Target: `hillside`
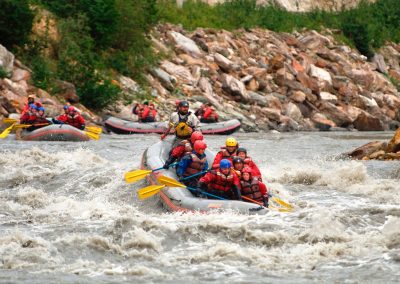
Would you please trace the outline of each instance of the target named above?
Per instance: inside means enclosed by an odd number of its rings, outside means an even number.
[[[359,4],[361,0],[257,0],[257,4],[262,5],[275,4],[283,8],[288,11],[295,12],[302,12],[311,11],[317,9],[331,11],[339,11],[344,8],[354,8]],[[223,3],[228,1],[225,0],[206,0],[202,1],[212,5],[219,3]],[[182,6],[185,0],[177,0],[178,5]],[[368,2],[374,2],[372,0]]]
[[[241,1],[211,6],[188,1],[180,9],[169,1],[139,1],[129,4],[121,0],[104,1],[111,6],[70,6],[66,5],[52,6],[54,2],[42,0],[29,8],[32,13],[32,26],[27,28],[25,38],[21,35],[18,40],[26,43],[24,49],[9,41],[3,42],[11,52],[4,47],[0,47],[0,80],[1,116],[21,110],[28,92],[36,94],[48,108],[49,115],[57,115],[65,101],[79,106],[89,120],[100,122],[102,116],[111,115],[132,119],[130,111],[132,102],[153,99],[158,106],[161,119],[166,119],[173,108],[175,99],[188,98],[192,103],[210,101],[223,118],[240,118],[246,131],[267,131],[273,129],[282,131],[344,129],[373,130],[395,129],[399,124],[400,48],[398,44],[383,41],[387,38],[397,39],[398,30],[387,24],[377,38],[375,27],[385,17],[379,16],[374,24],[366,27],[360,22],[363,14],[379,7],[387,12],[391,0],[377,2],[376,7],[367,5],[343,14],[331,14],[324,12],[297,15],[271,7],[253,10],[255,1]],[[263,16],[277,15],[265,25],[274,24],[271,29],[251,27],[250,19],[263,22]],[[323,19],[325,24],[343,22],[349,31],[321,26],[314,30]],[[238,13],[235,22],[220,17],[227,12]],[[179,25],[164,22],[178,22],[190,28],[205,23],[206,28],[185,29]],[[74,10],[84,12],[86,16],[71,17],[67,12]],[[102,14],[111,12],[114,7],[115,17],[104,21]],[[9,40],[20,35],[14,31],[10,35]],[[293,24],[290,32],[285,32],[288,23]],[[349,24],[344,20],[350,16],[354,20]],[[246,13],[256,13],[254,18],[248,17]],[[20,24],[19,18],[8,18]],[[391,23],[395,23],[397,18],[391,17]],[[233,27],[244,25],[246,29]],[[295,29],[302,25],[307,29]]]

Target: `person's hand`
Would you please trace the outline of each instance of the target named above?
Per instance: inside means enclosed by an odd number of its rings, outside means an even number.
[[[160,139],[163,140],[166,138],[167,134],[165,133],[161,135]]]
[[[185,178],[181,175],[178,176],[178,181],[182,182],[184,179]]]
[[[163,169],[169,169],[169,165],[168,164],[164,164],[163,167]]]
[[[263,196],[263,203],[265,207],[268,207],[269,206],[268,201],[268,194],[267,194]]]

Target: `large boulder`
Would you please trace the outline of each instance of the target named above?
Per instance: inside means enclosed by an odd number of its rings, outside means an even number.
[[[179,82],[184,84],[193,85],[195,82],[195,80],[191,73],[189,69],[183,66],[177,65],[171,62],[167,61],[163,61],[161,65],[162,68],[171,75],[173,75]]]
[[[387,143],[383,141],[374,141],[366,144],[360,147],[359,147],[352,151],[348,153],[346,153],[346,155],[354,159],[361,159],[373,153],[383,150],[387,147]]]
[[[0,43],[0,68],[2,69],[10,75],[12,75],[13,68],[14,62],[14,55],[10,52],[3,46]]]
[[[194,57],[198,58],[202,56],[202,54],[200,50],[194,41],[191,39],[178,32],[172,31],[171,30],[170,34],[175,43],[178,50],[182,50],[183,52],[188,54]]]
[[[390,141],[387,148],[387,152],[391,152],[395,153],[399,151],[400,151],[400,128],[398,128],[395,133],[394,135]]]
[[[246,89],[244,83],[232,76],[227,74],[223,74],[221,77],[222,87],[226,92],[235,97],[235,100],[248,102],[247,101],[249,100],[249,96]]]
[[[74,84],[64,81],[56,81],[57,87],[57,93],[60,97],[64,98],[64,100],[70,103],[78,103],[79,101],[79,97],[76,92],[76,88],[75,88]]]
[[[373,116],[368,113],[364,112],[362,112],[353,123],[354,126],[357,130],[362,131],[383,131],[384,129],[382,123],[377,117]]]

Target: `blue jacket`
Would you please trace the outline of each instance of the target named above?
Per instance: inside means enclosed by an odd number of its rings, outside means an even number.
[[[192,158],[190,154],[186,154],[180,161],[177,167],[176,173],[177,171],[178,176],[183,176],[183,175],[188,167],[192,162]],[[201,159],[207,156],[204,154],[200,156],[194,151],[191,152]],[[208,168],[208,162],[206,161],[202,170],[203,171],[207,170]]]

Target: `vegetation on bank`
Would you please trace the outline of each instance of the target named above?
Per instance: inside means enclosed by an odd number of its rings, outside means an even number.
[[[373,56],[373,49],[378,48],[388,41],[400,42],[400,0],[377,0],[374,4],[362,3],[355,9],[338,12],[313,11],[306,13],[296,13],[288,12],[276,6],[256,6],[256,0],[231,0],[211,7],[201,1],[187,0],[181,8],[176,5],[176,0],[78,0],[64,1],[42,0],[1,0],[0,5],[0,42],[15,53],[33,70],[33,80],[36,85],[51,92],[56,92],[55,79],[72,82],[76,87],[82,102],[91,108],[100,109],[116,99],[120,91],[119,87],[111,80],[117,73],[132,77],[141,82],[141,76],[146,68],[156,63],[159,58],[152,52],[147,34],[154,25],[160,22],[168,22],[181,25],[187,29],[194,29],[198,27],[234,30],[232,29],[260,27],[280,32],[290,32],[294,30],[330,28],[342,31],[342,39],[358,48],[360,52],[368,57]],[[55,16],[60,37],[58,42],[52,42],[49,34],[39,37],[29,37],[35,14],[42,9],[50,10]]]

